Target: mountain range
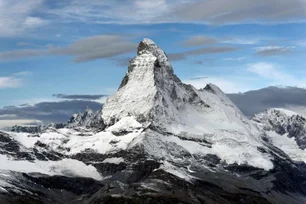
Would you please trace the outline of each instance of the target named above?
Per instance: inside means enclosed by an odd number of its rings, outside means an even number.
[[[88,204],[105,203],[218,203],[297,204],[306,203],[306,184],[305,147],[306,119],[297,113],[283,109],[271,109],[255,115],[250,119],[244,115],[228,97],[217,86],[210,84],[198,90],[192,86],[185,84],[176,76],[165,52],[149,39],[144,39],[139,44],[136,57],[131,60],[127,72],[115,94],[109,97],[99,111],[94,112],[88,108],[84,112],[72,116],[67,123],[29,128],[16,126],[10,131],[0,131],[0,203],[84,203]]]

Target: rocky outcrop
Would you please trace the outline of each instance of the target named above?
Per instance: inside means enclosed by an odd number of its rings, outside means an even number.
[[[257,114],[251,118],[255,122],[266,131],[273,131],[280,135],[285,135],[286,137],[293,138],[296,142],[300,149],[305,150],[306,148],[306,119],[302,116],[297,113],[288,110],[282,109],[268,109],[268,110],[262,113]]]

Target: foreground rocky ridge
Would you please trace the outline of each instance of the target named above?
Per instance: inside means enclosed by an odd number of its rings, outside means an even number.
[[[144,39],[138,47],[137,55],[130,63],[128,71],[116,93],[108,99],[103,108],[95,114],[88,109],[84,113],[73,116],[63,128],[49,127],[37,133],[0,132],[0,162],[5,165],[0,166],[0,203],[261,203],[304,203],[306,199],[306,170],[304,163],[295,161],[290,155],[270,141],[269,136],[264,128],[246,118],[218,87],[211,84],[200,90],[182,83],[175,75],[166,55],[152,40]]]

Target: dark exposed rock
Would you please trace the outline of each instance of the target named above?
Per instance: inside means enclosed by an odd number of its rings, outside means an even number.
[[[11,130],[13,132],[19,132],[34,133],[41,133],[43,128],[42,126],[31,126],[25,127],[16,125],[12,127]]]

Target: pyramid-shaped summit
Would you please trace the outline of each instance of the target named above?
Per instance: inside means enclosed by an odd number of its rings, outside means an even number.
[[[194,88],[192,86],[183,84],[174,73],[171,65],[164,51],[157,46],[152,40],[145,38],[140,43],[137,50],[137,56],[133,59],[130,62],[127,73],[122,82],[118,91],[112,96],[108,98],[103,108],[103,119],[106,125],[111,125],[115,122],[126,116],[135,116],[138,121],[143,122],[150,122],[156,125],[167,124],[179,121],[182,121],[179,112],[187,104],[193,104],[203,109],[208,106],[198,95]]]

